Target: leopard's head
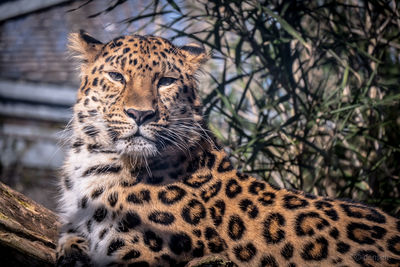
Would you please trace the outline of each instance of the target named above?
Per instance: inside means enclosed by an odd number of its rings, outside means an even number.
[[[203,121],[201,107],[201,102],[197,93],[196,73],[204,62],[209,58],[203,47],[195,44],[191,44],[179,47],[160,37],[132,35],[119,37],[107,43],[103,43],[83,32],[70,34],[69,47],[71,52],[80,60],[81,84],[78,94],[78,99],[74,109],[74,130],[88,142],[92,143],[104,149],[112,149],[123,155],[145,158],[161,155],[166,151],[188,149],[204,137]]]

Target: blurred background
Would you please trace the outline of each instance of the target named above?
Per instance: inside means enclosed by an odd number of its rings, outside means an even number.
[[[281,187],[298,189],[315,194],[333,197],[350,198],[379,207],[394,215],[400,215],[400,4],[393,0],[299,1],[222,1],[191,0],[187,1],[86,0],[78,1],[54,0],[9,0],[0,2],[0,180],[51,209],[55,209],[57,172],[62,163],[64,150],[68,146],[62,142],[62,130],[71,117],[71,109],[79,83],[77,70],[66,52],[67,34],[83,29],[101,41],[108,41],[122,34],[154,34],[168,38],[178,45],[193,41],[202,43],[213,55],[200,77],[200,91],[205,106],[204,115],[209,123],[209,128],[226,148],[237,168]]]

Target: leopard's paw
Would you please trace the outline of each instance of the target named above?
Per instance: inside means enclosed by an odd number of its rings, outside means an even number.
[[[237,267],[237,265],[226,257],[226,255],[218,254],[211,254],[201,257],[202,258],[197,258],[189,262],[188,263],[185,267]]]
[[[56,266],[63,267],[61,266],[70,267],[87,267],[92,266],[90,259],[88,255],[89,247],[88,241],[82,237],[76,236],[71,236],[62,238],[64,242],[60,240],[59,245],[57,249],[57,259]]]

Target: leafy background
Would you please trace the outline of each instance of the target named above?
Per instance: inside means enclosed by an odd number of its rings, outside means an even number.
[[[400,26],[399,5],[397,1],[374,0],[324,1],[307,0],[295,1],[175,1],[152,1],[139,15],[120,21],[127,26],[140,22],[136,32],[140,33],[148,25],[157,25],[153,31],[155,35],[167,36],[173,40],[184,37],[201,43],[214,55],[205,70],[206,79],[202,79],[201,92],[210,129],[228,150],[237,168],[281,187],[298,189],[315,194],[343,198],[351,198],[380,207],[394,215],[400,215],[400,116],[400,55]],[[119,7],[125,0],[118,0],[101,12],[90,15],[95,17]]]

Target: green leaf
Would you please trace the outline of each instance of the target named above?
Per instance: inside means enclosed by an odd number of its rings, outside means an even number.
[[[311,55],[311,45],[306,42],[300,34],[300,33],[295,30],[287,21],[280,16],[276,14],[271,10],[267,7],[263,6],[262,7],[260,3],[260,7],[270,16],[274,18],[279,22],[283,29],[291,35],[296,39],[300,41],[300,42],[308,51]]]
[[[179,7],[175,2],[176,1],[171,0],[167,0],[168,3],[176,10],[180,13],[182,13],[181,9]]]
[[[237,68],[239,68],[241,64],[242,59],[241,56],[241,51],[244,40],[243,38],[240,38],[238,43],[237,44],[235,48],[235,64]]]

